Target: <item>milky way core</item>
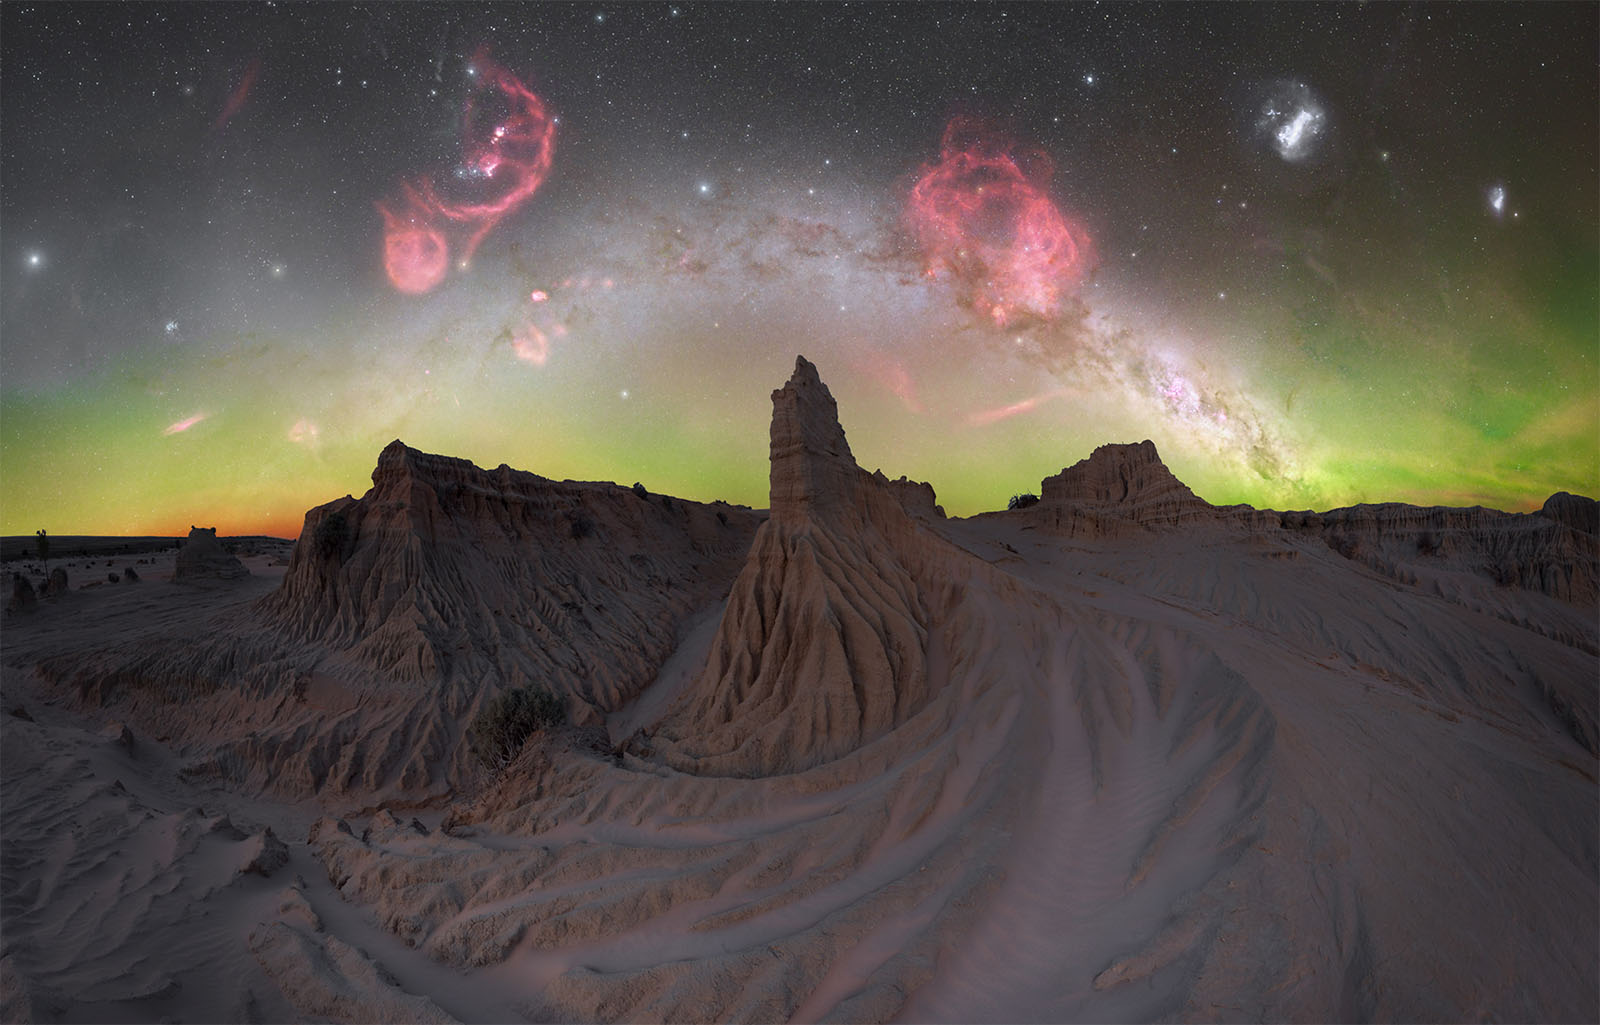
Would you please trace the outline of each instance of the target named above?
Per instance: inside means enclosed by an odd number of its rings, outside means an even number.
[[[488,233],[507,215],[533,196],[548,175],[553,160],[555,120],[542,101],[515,76],[480,53],[470,66],[474,87],[467,97],[463,120],[462,161],[440,186],[432,176],[402,186],[404,209],[399,215],[385,203],[377,205],[385,224],[384,266],[394,288],[409,294],[427,293],[445,278],[451,257],[451,237],[459,247],[461,264],[464,268]]]
[[[1010,142],[969,118],[955,118],[945,127],[939,163],[926,168],[910,192],[906,218],[920,245],[928,277],[953,279],[963,291],[963,299],[1002,327],[1025,315],[1049,320],[1058,313],[1062,296],[1084,273],[1088,254],[1088,235],[1070,223],[1044,189],[1053,167],[1043,154],[1018,154]]]

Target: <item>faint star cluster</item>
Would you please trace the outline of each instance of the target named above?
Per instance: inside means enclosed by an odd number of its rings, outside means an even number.
[[[1293,163],[1302,161],[1315,153],[1327,128],[1327,115],[1321,103],[1304,82],[1283,83],[1275,88],[1263,104],[1256,125],[1257,130],[1269,141],[1273,149],[1285,160]]]

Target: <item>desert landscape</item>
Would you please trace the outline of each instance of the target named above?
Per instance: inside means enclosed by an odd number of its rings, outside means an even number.
[[[52,587],[29,548],[9,547],[0,704],[0,1017],[7,1021],[652,1021],[1573,1020],[1600,1019],[1600,839],[1596,839],[1600,516],[1594,499],[1557,493],[1535,514],[1379,503],[1312,514],[1209,504],[1171,474],[1150,441],[1067,454],[1033,500],[967,518],[946,518],[931,485],[858,467],[831,390],[803,356],[771,400],[769,509],[705,504],[607,483],[560,481],[389,444],[378,456],[370,491],[311,508],[292,550],[258,537],[234,553],[198,527],[182,547],[51,558],[67,580]],[[482,728],[511,694],[552,696],[496,757]]]

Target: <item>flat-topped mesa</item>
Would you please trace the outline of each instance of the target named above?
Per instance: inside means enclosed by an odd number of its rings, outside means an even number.
[[[1168,527],[1196,521],[1216,519],[1217,509],[1198,497],[1166,468],[1151,440],[1136,443],[1101,445],[1087,458],[1041,481],[1040,515],[1052,525],[1069,534],[1115,534],[1139,527]]]

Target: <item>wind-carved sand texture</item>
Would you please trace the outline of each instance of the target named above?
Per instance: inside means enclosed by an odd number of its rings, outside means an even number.
[[[769,514],[475,466],[392,444],[380,457],[371,492],[311,509],[288,568],[261,567],[220,589],[140,588],[49,597],[5,620],[1,1010],[6,1021],[69,1017],[458,1021],[1595,1020],[1600,1017],[1600,840],[1596,840],[1598,518],[1593,500],[1557,494],[1535,515],[1377,504],[1318,514],[1210,506],[1170,474],[1151,443],[1105,446],[1044,482],[1034,507],[948,521],[930,487],[857,467],[829,390],[804,358],[773,399]],[[563,697],[573,725],[536,732],[499,775],[475,766],[462,737],[471,716],[499,691],[533,682]]]

